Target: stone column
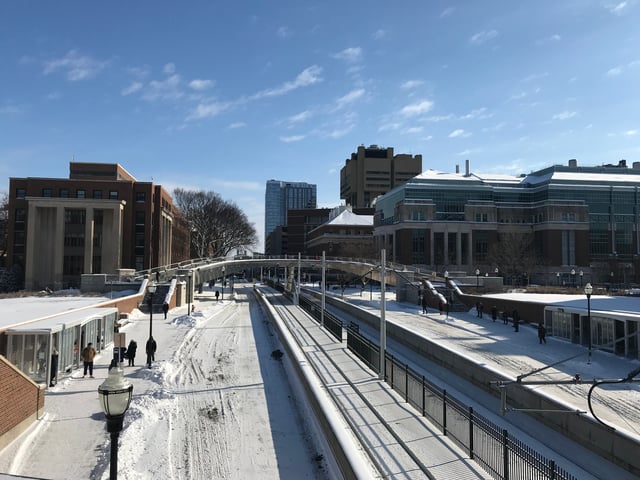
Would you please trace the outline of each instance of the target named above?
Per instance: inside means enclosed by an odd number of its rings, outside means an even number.
[[[93,251],[94,229],[94,209],[91,207],[85,207],[85,234],[84,257],[84,264],[83,273],[88,274],[93,274]]]

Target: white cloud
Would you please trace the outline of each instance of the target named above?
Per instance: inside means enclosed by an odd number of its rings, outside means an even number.
[[[402,124],[397,122],[390,122],[382,124],[378,127],[378,132],[389,131],[394,131],[399,130],[402,126]]]
[[[437,123],[443,121],[451,120],[455,118],[456,117],[452,114],[448,114],[446,115],[432,116],[427,118],[428,121]]]
[[[424,81],[420,80],[408,80],[401,84],[401,88],[404,89],[413,89],[418,87],[424,84]]]
[[[126,96],[134,93],[141,90],[143,87],[143,83],[139,82],[133,82],[127,87],[122,90],[121,93],[122,96]]]
[[[452,15],[455,10],[455,8],[453,7],[448,7],[443,10],[440,15],[440,18],[442,18]]]
[[[405,133],[410,134],[415,134],[420,133],[423,131],[423,127],[419,126],[417,127],[411,127],[406,129]]]
[[[285,143],[290,143],[302,141],[305,137],[305,135],[294,135],[292,136],[288,136],[280,137],[280,140]]]
[[[190,81],[189,86],[190,88],[197,91],[202,91],[208,89],[212,87],[214,83],[210,80],[206,80],[197,79]]]
[[[485,31],[479,32],[473,35],[469,40],[471,44],[477,45],[481,45],[493,39],[498,36],[498,32],[495,30]]]
[[[334,129],[333,131],[329,132],[327,136],[334,139],[341,138],[345,136],[350,133],[353,129],[353,125],[349,125],[341,129]]]
[[[494,115],[485,113],[488,109],[485,107],[480,107],[482,108],[475,109],[468,113],[459,117],[460,120],[481,119],[485,119],[490,118]]]
[[[471,133],[464,131],[466,130],[461,129],[457,129],[453,131],[447,136],[450,138],[465,138],[471,136]]]
[[[187,118],[188,121],[214,117],[218,115],[227,110],[231,106],[227,103],[212,102],[208,103],[202,103],[196,106],[196,108],[191,112]]]
[[[58,72],[63,72],[69,81],[79,81],[89,79],[95,77],[104,69],[108,66],[109,62],[95,60],[88,56],[81,55],[75,50],[71,50],[62,58],[56,59],[44,62],[44,67],[43,74],[47,75]]]
[[[401,109],[400,113],[405,116],[414,116],[423,114],[429,111],[433,108],[433,102],[429,100],[422,100],[422,101],[412,104],[407,105]]]
[[[354,102],[360,98],[365,94],[365,89],[356,89],[351,91],[345,95],[341,97],[336,100],[337,108],[342,108],[347,105]]]
[[[527,83],[539,80],[545,78],[549,76],[549,72],[543,72],[545,73],[533,74],[532,74],[522,79],[521,82],[526,83]]]
[[[354,63],[362,60],[363,53],[361,47],[351,47],[343,50],[333,55],[333,57],[337,59],[342,60],[348,63]]]
[[[235,123],[231,123],[228,127],[230,129],[234,129],[243,128],[247,126],[248,125],[244,122],[233,122]]]
[[[553,120],[566,120],[571,118],[577,115],[577,112],[573,111],[564,111],[557,114],[553,115]]]
[[[286,82],[279,87],[264,90],[250,97],[250,99],[257,99],[267,97],[279,96],[299,88],[309,86],[322,81],[323,79],[321,78],[322,68],[315,65],[307,68],[300,73],[295,79],[296,80]]]
[[[163,73],[167,74],[168,75],[172,75],[175,73],[176,69],[175,64],[171,63],[167,63],[163,68]]]
[[[59,92],[52,92],[45,96],[45,98],[48,100],[57,100],[61,98],[62,98],[62,94]]]
[[[624,135],[627,136],[635,136],[639,134],[640,134],[640,131],[633,129],[635,130],[629,130],[624,132]]]
[[[623,69],[621,68],[623,67],[615,67],[610,69],[606,72],[607,77],[608,76],[617,76],[621,74]]]
[[[559,42],[562,38],[559,34],[554,34],[547,37],[542,38],[538,39],[535,43],[538,45],[547,45],[547,44]]]
[[[378,29],[372,34],[372,38],[376,40],[378,40],[384,38],[386,35],[386,31],[382,29]]]
[[[288,120],[291,123],[298,123],[303,122],[308,119],[312,116],[312,112],[308,110],[299,113],[295,115],[289,117]]]
[[[181,84],[181,76],[174,74],[161,81],[150,81],[142,96],[142,98],[148,101],[152,101],[163,100],[167,101],[176,100],[182,97],[183,93],[180,88]]]
[[[604,7],[608,9],[611,13],[617,15],[623,15],[628,11],[630,6],[630,2],[626,1],[623,1],[616,4],[610,4]]]

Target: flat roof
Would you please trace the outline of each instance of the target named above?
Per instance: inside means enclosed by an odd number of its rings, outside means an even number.
[[[96,307],[92,308],[83,308],[69,312],[59,314],[43,319],[38,319],[18,325],[5,330],[4,333],[11,334],[33,333],[39,331],[44,331],[61,330],[63,326],[68,328],[77,325],[95,318],[101,318],[105,315],[118,312],[117,307],[109,307],[101,308]]]
[[[33,296],[31,297],[21,297],[0,299],[0,331],[11,329],[30,321],[40,321],[54,317],[67,312],[73,312],[85,308],[95,306],[110,299],[102,296],[97,297],[79,296]],[[90,316],[90,314],[84,309],[82,315]],[[67,322],[58,318],[56,324]],[[70,317],[70,321],[74,321],[74,317]]]

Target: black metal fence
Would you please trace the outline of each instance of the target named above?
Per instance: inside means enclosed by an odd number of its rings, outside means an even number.
[[[416,372],[407,365],[400,362],[387,352],[385,358],[385,381],[411,405],[468,453],[470,457],[482,466],[493,478],[505,480],[576,480],[578,479],[535,450],[486,418],[474,412],[472,407],[466,405]],[[347,329],[347,347],[374,371],[379,372],[380,347],[358,333],[357,329],[350,325]]]
[[[343,322],[339,318],[329,312],[325,308],[324,317],[324,326],[334,337],[342,342]],[[301,296],[299,299],[299,306],[312,316],[315,320],[319,322],[323,321],[321,311],[321,307],[318,303]]]

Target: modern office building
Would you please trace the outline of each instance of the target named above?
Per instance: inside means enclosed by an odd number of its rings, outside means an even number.
[[[283,253],[280,249],[276,249],[276,245],[282,242],[277,242],[271,237],[272,233],[276,231],[277,227],[286,227],[287,223],[287,212],[291,209],[315,209],[317,202],[317,188],[315,184],[310,184],[303,182],[290,182],[275,180],[270,180],[266,182],[265,199],[265,253],[273,255]]]
[[[422,155],[394,154],[394,148],[382,148],[376,145],[372,145],[367,148],[361,145],[356,152],[351,154],[351,158],[346,160],[345,164],[340,173],[340,198],[353,208],[365,208],[372,207],[374,201],[377,197],[402,184],[422,172]]]
[[[70,162],[69,179],[31,177],[10,179],[8,241],[7,258],[9,267],[18,266],[24,271],[24,288],[29,290],[49,288],[54,289],[79,287],[82,274],[98,273],[115,274],[121,269],[142,270],[184,259],[172,257],[173,222],[175,209],[170,196],[161,186],[148,182],[139,182],[120,165],[111,164]]]
[[[504,240],[510,235],[529,238],[537,260],[534,265],[521,265],[527,270],[519,274],[529,276],[528,281],[551,284],[576,285],[589,282],[620,284],[640,281],[640,162],[634,162],[630,169],[624,160],[614,164],[581,168],[576,160],[570,160],[567,165],[556,165],[522,176],[474,174],[469,171],[469,161],[464,173],[446,173],[429,170],[379,198],[376,205],[374,234],[378,248],[385,248],[389,259],[400,263],[422,265],[440,272],[446,270],[485,275],[501,267],[494,262],[501,252],[491,255],[491,248],[500,245],[510,247]]]

